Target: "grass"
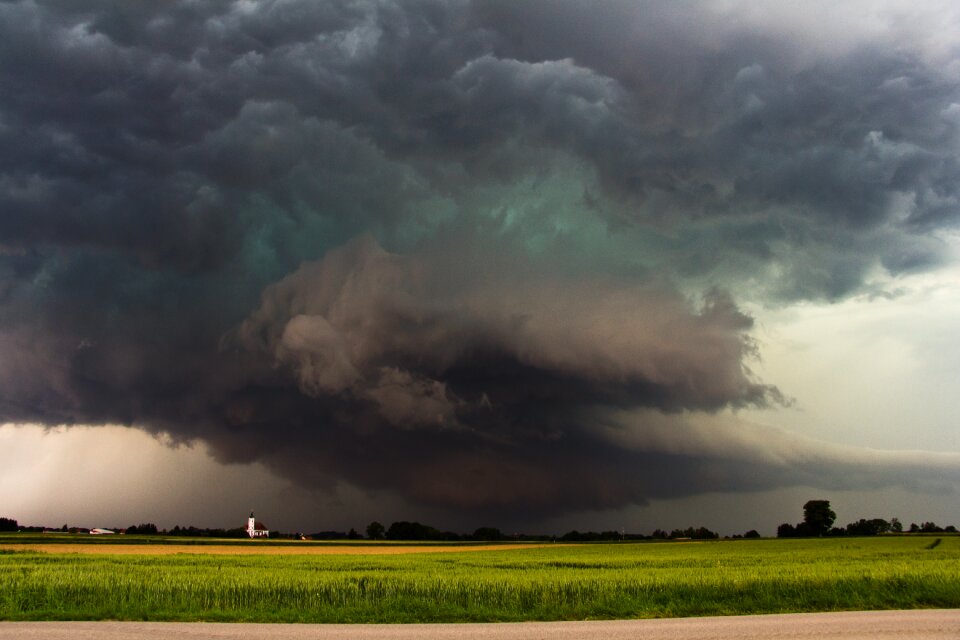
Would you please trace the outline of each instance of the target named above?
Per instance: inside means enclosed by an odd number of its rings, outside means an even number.
[[[960,537],[945,537],[934,547],[929,538],[884,537],[811,540],[777,540],[599,545],[398,555],[207,555],[201,550],[173,555],[92,555],[27,551],[0,553],[0,620],[94,620],[99,619],[294,622],[433,622],[597,619],[960,606]]]

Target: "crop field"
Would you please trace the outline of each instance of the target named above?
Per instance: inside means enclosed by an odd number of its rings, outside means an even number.
[[[16,536],[0,536],[0,620],[92,620],[99,619],[293,622],[429,622],[597,619],[960,606],[960,538],[923,536],[542,546],[460,547],[444,545],[444,552],[374,553],[394,545],[326,545],[329,550],[366,549],[366,553],[301,554],[291,545],[288,553],[206,553],[206,545],[179,546],[176,553],[153,553],[154,544],[134,553],[83,553],[58,540],[55,546],[21,544]],[[134,549],[130,543],[113,548]],[[112,545],[98,542],[100,550]]]

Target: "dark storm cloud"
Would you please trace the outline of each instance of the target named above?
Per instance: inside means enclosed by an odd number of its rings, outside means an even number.
[[[845,45],[825,47],[814,31],[770,29],[710,3],[316,2],[17,2],[0,5],[0,419],[46,423],[120,423],[207,441],[224,460],[258,460],[311,487],[344,480],[443,507],[548,512],[614,506],[717,488],[750,489],[806,481],[799,458],[769,460],[764,449],[736,439],[736,429],[716,426],[710,446],[675,452],[655,425],[689,437],[684,415],[782,401],[777,390],[750,375],[751,321],[724,290],[756,281],[757,302],[840,298],[867,289],[866,275],[880,268],[894,274],[931,268],[943,259],[938,231],[955,227],[958,215],[960,96],[955,70],[907,32],[851,36]],[[863,468],[862,485],[888,481],[890,461],[860,461],[807,444],[796,445],[827,468]],[[630,444],[596,428],[613,420]],[[677,292],[693,287],[707,292],[694,302]],[[626,255],[606,250],[613,243],[637,246]],[[725,455],[713,445],[739,442]]]
[[[553,396],[552,387],[566,389],[543,405],[561,415],[588,404],[653,405],[666,410],[711,409],[747,403],[762,403],[770,390],[748,380],[742,362],[751,347],[742,334],[753,324],[723,294],[712,292],[698,315],[674,292],[644,283],[628,287],[595,280],[563,281],[548,273],[511,274],[494,265],[436,260],[412,260],[384,252],[372,239],[364,238],[330,252],[321,262],[307,265],[265,291],[260,308],[239,327],[238,340],[250,350],[267,352],[296,372],[302,390],[311,395],[350,395],[377,405],[384,420],[404,427],[430,424],[454,426],[458,404],[474,411],[503,411],[508,418],[540,403],[526,394]],[[447,392],[448,380],[458,387]]]

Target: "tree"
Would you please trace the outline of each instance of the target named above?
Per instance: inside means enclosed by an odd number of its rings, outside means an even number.
[[[784,538],[797,537],[796,528],[792,525],[788,523],[783,523],[777,527],[777,538]]]
[[[882,519],[877,518],[872,520],[861,519],[857,522],[848,524],[845,531],[847,535],[864,536],[871,536],[883,534],[890,530],[890,523]]]
[[[898,517],[893,517],[890,521],[890,531],[897,533],[901,533],[903,530],[903,526],[901,522]]]
[[[372,521],[366,528],[367,537],[371,540],[380,540],[384,538],[385,533],[385,529],[384,525],[376,521]]]
[[[386,537],[391,540],[428,540],[447,539],[447,535],[430,526],[415,522],[400,521],[392,523],[386,533]]]
[[[126,530],[127,534],[154,535],[158,535],[158,529],[156,525],[152,523],[141,523],[143,524],[129,526]]]
[[[502,533],[498,528],[492,527],[480,527],[474,531],[473,538],[484,541],[498,541],[503,539],[504,537]]]
[[[17,520],[4,517],[0,517],[0,531],[14,532],[19,529]]]
[[[810,500],[804,506],[804,523],[809,531],[810,535],[821,536],[826,534],[830,529],[836,519],[836,515],[830,507],[830,502],[827,500]]]
[[[712,539],[718,539],[720,535],[704,527],[699,527],[697,528],[691,527],[684,529],[676,529],[672,531],[669,536],[672,539],[682,539],[686,538],[699,540]]]
[[[752,529],[748,531],[742,536],[746,539],[759,538],[761,537],[759,533],[756,530]]]

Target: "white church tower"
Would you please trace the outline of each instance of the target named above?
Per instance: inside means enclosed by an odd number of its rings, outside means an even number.
[[[269,537],[269,532],[263,524],[256,521],[253,511],[252,510],[248,519],[247,531],[249,538],[265,537]]]

